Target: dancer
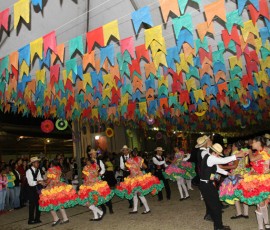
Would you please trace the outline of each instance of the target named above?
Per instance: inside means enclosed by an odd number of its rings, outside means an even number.
[[[236,215],[231,217],[231,219],[245,218],[249,218],[248,213],[248,205],[244,203],[243,204],[243,211],[242,213],[240,201],[239,200],[235,194],[235,190],[236,190],[239,183],[242,180],[243,176],[248,170],[246,166],[245,156],[241,158],[237,158],[237,160],[227,166],[220,166],[223,170],[231,169],[230,174],[227,178],[225,178],[220,187],[219,192],[220,200],[224,201],[230,204],[235,204],[236,211]],[[234,155],[240,151],[247,153],[248,149],[244,149],[243,147],[243,143],[239,141],[235,143],[234,143],[232,147],[232,155]]]
[[[115,192],[111,191],[111,190],[106,181],[102,181],[99,176],[100,176],[99,172],[100,168],[95,160],[91,157],[92,158],[88,158],[87,165],[84,167],[82,172],[84,176],[84,181],[83,185],[80,186],[78,194],[79,198],[78,199],[78,203],[81,205],[86,206],[93,212],[94,216],[95,217],[89,220],[91,221],[101,221],[104,215],[103,211],[98,208],[97,206],[104,204],[110,200],[111,200]],[[96,152],[93,148],[91,151],[91,155]]]
[[[185,184],[185,178],[187,179],[191,178],[188,176],[190,175],[188,171],[187,173],[187,168],[185,164],[188,162],[183,162],[184,158],[184,152],[179,150],[179,148],[178,147],[174,147],[175,155],[173,160],[170,165],[166,168],[164,175],[165,177],[177,182],[178,188],[180,195],[180,201],[190,198],[187,188]],[[183,190],[184,192],[186,194],[183,194]]]
[[[210,155],[210,150],[209,148],[212,144],[210,137],[205,135],[200,137],[197,140],[197,145],[194,147],[198,149],[197,156],[197,169],[199,178],[201,178],[201,164],[202,160],[206,155]],[[206,213],[204,217],[204,220],[209,221],[213,221],[210,214],[209,208],[206,202],[204,201],[206,208]],[[201,194],[201,200],[204,200],[202,195],[202,191]],[[200,190],[200,185],[199,188]]]
[[[102,160],[98,158],[97,157],[97,153],[94,149],[90,149],[92,150],[89,153],[89,155],[92,160],[93,161],[97,163],[99,167],[99,174],[102,180],[106,181],[108,184],[109,186],[109,184],[105,177],[104,176],[104,175],[106,171],[105,166]],[[105,204],[101,204],[100,206],[103,212],[103,214],[106,214],[106,207],[107,205],[108,206],[110,214],[111,214],[115,213],[113,211],[112,203],[110,199],[107,203],[106,201],[106,205],[105,207]]]
[[[243,180],[240,181],[238,186],[235,192],[236,196],[240,199],[241,202],[245,202],[249,205],[257,205],[257,210],[255,211],[257,218],[259,230],[264,230],[262,229],[270,230],[270,227],[268,213],[268,198],[270,194],[270,177],[269,170],[270,156],[270,152],[266,145],[266,141],[264,137],[257,137],[253,139],[252,145],[252,149],[257,151],[253,155],[252,151],[249,152],[249,156],[251,163],[252,168],[250,172],[245,174]]]
[[[50,212],[53,218],[52,226],[56,226],[58,224],[65,224],[69,222],[69,220],[66,213],[65,208],[74,207],[77,203],[77,195],[75,189],[69,184],[60,181],[62,172],[58,161],[55,159],[50,163],[50,167],[47,172],[46,176],[47,178],[46,184],[46,188],[42,189],[40,194],[39,207],[40,211]],[[57,212],[59,209],[62,216],[62,220],[58,217]]]
[[[156,151],[156,155],[152,158],[154,164],[154,168],[155,170],[154,175],[160,179],[163,183],[165,187],[167,200],[170,200],[171,196],[171,192],[170,187],[168,181],[164,176],[164,172],[166,167],[168,167],[168,165],[166,163],[165,159],[162,155],[164,150],[163,151],[162,147],[158,147],[154,150]],[[163,199],[163,195],[161,190],[158,194],[158,201],[162,201]]]
[[[146,214],[150,213],[150,209],[146,200],[144,196],[150,193],[154,195],[163,189],[163,185],[157,177],[151,175],[151,173],[143,174],[140,168],[146,168],[144,161],[141,157],[137,156],[137,151],[132,151],[129,158],[125,164],[130,171],[130,176],[124,179],[124,182],[121,182],[119,186],[116,187],[115,193],[121,198],[133,199],[133,211],[129,212],[132,214],[138,213],[138,195],[146,210],[141,213]]]
[[[129,176],[130,175],[130,171],[129,170],[126,166],[125,164],[128,159],[130,158],[129,154],[130,150],[127,146],[128,145],[124,145],[122,149],[121,148],[121,152],[124,154],[120,157],[120,167],[123,173],[123,178],[125,178]],[[129,208],[132,208],[133,206],[132,200],[128,200],[129,204]]]
[[[26,176],[29,187],[28,185],[29,208],[29,214],[28,225],[41,223],[40,217],[39,202],[39,194],[42,186],[45,186],[45,181],[44,183],[42,176],[41,178],[41,173],[39,169],[39,165],[40,159],[37,157],[32,157],[30,160],[30,167],[26,172]]]
[[[211,155],[205,155],[202,161],[201,167],[201,171],[200,188],[206,204],[208,207],[211,217],[214,222],[214,230],[230,230],[230,226],[224,226],[222,222],[222,208],[220,200],[219,202],[219,197],[218,192],[213,183],[214,178],[216,173],[219,173],[224,175],[228,175],[228,172],[220,168],[218,165],[226,164],[237,159],[237,157],[242,157],[244,154],[241,152],[229,157],[222,158],[218,157],[224,154],[222,154],[223,149],[221,145],[217,143],[210,147],[212,151]]]

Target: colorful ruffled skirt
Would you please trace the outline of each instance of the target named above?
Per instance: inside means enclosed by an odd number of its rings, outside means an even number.
[[[233,205],[237,199],[238,200],[239,200],[237,196],[236,197],[235,192],[237,188],[239,183],[242,179],[242,177],[241,176],[237,174],[238,175],[227,176],[229,177],[225,178],[221,185],[219,189],[219,196],[221,201],[223,201],[228,202],[226,203]]]
[[[260,203],[266,200],[270,195],[270,174],[245,174],[243,179],[239,182],[237,189],[235,190],[235,194],[239,199],[240,201],[248,204],[249,205],[255,205]]]
[[[163,174],[163,176],[167,179],[173,180],[174,181],[179,177],[189,180],[195,177],[196,175],[195,168],[195,164],[189,162],[184,161],[180,163],[179,166],[173,164],[169,165]]]
[[[97,206],[98,206],[107,202],[112,199],[113,195],[114,197],[114,192],[115,191],[111,190],[106,181],[98,181],[91,185],[84,184],[80,186],[78,194],[78,204],[83,205],[84,205],[88,202],[91,206],[93,204]]]
[[[173,164],[169,165],[166,169],[164,173],[163,171],[163,176],[167,179],[169,179],[173,181],[177,181],[175,180],[179,177],[184,177],[186,173],[186,170],[182,169],[184,168],[179,168],[179,167]]]
[[[159,191],[161,191],[164,186],[163,182],[161,181],[150,173],[141,176],[137,176],[132,178],[130,177],[125,178],[123,183],[122,181],[115,189],[115,194],[121,198],[131,199],[134,197],[135,193],[139,192],[141,196],[144,196],[151,192],[152,195],[156,195]]]
[[[73,207],[78,204],[77,203],[77,194],[75,190],[71,185],[61,182],[60,182],[56,185],[52,186],[48,186],[45,188],[41,190],[41,192],[39,202],[39,210],[48,212],[52,210],[56,211],[62,208],[66,208]]]
[[[185,173],[184,178],[188,180],[189,180],[193,179],[196,175],[195,168],[195,164],[191,162],[183,161],[181,162],[179,167],[185,170]]]

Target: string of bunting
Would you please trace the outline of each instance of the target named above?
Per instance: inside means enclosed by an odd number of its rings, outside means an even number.
[[[159,127],[175,126],[179,129],[214,129],[218,130],[234,126],[243,127],[247,124],[255,125],[269,119],[270,89],[270,18],[267,0],[248,1],[242,0],[237,1],[237,10],[226,12],[225,1],[219,0],[203,6],[206,20],[196,25],[192,21],[192,14],[185,12],[189,1],[159,0],[162,16],[165,24],[173,13],[172,26],[176,41],[175,46],[168,48],[163,33],[162,25],[154,26],[149,5],[139,9],[130,14],[136,36],[144,26],[144,44],[135,46],[135,35],[121,39],[119,31],[118,19],[86,33],[84,42],[82,34],[68,41],[68,53],[64,44],[58,44],[55,30],[0,59],[0,109],[5,112],[20,113],[24,116],[31,115],[35,117],[54,117],[70,120],[81,118],[96,121],[117,123],[121,121],[144,127],[149,127],[149,115]],[[214,22],[221,19],[224,23],[220,42],[214,31]],[[0,12],[0,25],[6,29],[6,19],[8,12]],[[30,73],[36,59],[39,63],[40,69],[36,71],[34,79]],[[244,22],[241,15],[245,7],[249,10],[250,20]],[[216,47],[210,44],[209,33],[219,42]],[[119,42],[120,52],[115,53],[115,41]],[[80,55],[82,64],[78,64],[75,54]],[[263,27],[256,22],[260,19],[264,22]],[[201,7],[200,0],[193,0]]]

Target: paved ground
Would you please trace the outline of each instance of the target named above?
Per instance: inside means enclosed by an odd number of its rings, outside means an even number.
[[[191,199],[179,202],[179,194],[175,184],[171,182],[172,194],[172,199],[169,201],[165,200],[161,202],[157,202],[157,197],[152,197],[150,194],[146,197],[152,212],[147,215],[143,215],[139,214],[143,211],[143,207],[139,207],[139,213],[134,215],[129,215],[128,203],[127,200],[122,200],[116,197],[113,198],[114,214],[107,214],[101,222],[90,222],[89,219],[92,218],[92,212],[88,211],[86,208],[78,206],[67,210],[70,221],[71,222],[62,226],[58,225],[53,229],[62,229],[69,230],[78,229],[82,230],[86,229],[97,230],[149,230],[153,229],[158,230],[183,230],[200,229],[204,230],[213,229],[212,223],[203,220],[204,211],[204,203],[200,199],[199,192],[196,187],[194,191],[190,191]],[[43,229],[50,229],[52,221],[50,213],[42,213],[41,219],[43,224],[27,226],[28,211],[28,207],[22,209],[10,212],[0,216],[0,230]],[[231,220],[230,217],[235,214],[234,207],[228,207],[223,214],[223,221],[225,225],[230,225],[233,230],[257,230],[257,224],[254,211],[254,207],[250,207],[250,218],[248,219]]]

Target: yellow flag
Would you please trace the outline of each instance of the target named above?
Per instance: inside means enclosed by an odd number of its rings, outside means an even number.
[[[126,105],[128,105],[129,98],[129,94],[127,92],[124,96],[123,94],[121,98],[121,103],[120,104],[121,106]]]
[[[29,73],[29,67],[25,61],[23,60],[22,64],[21,64],[19,72],[20,74],[19,73],[20,78],[20,80],[25,73],[28,77]]]
[[[157,70],[160,64],[161,64],[167,67],[166,54],[161,51],[157,52],[157,53],[153,61],[156,68]]]
[[[249,21],[244,22],[244,27],[241,27],[242,35],[243,38],[245,42],[246,42],[249,35],[249,33],[251,33],[253,34],[257,37],[259,37],[259,33],[257,25],[254,25],[252,21],[253,20],[249,20]]]
[[[83,81],[84,87],[86,90],[86,86],[87,84],[92,87],[92,84],[91,77],[90,73],[86,73],[84,74],[83,75]]]
[[[111,87],[107,87],[109,88],[103,89],[102,94],[102,98],[105,99],[106,97],[111,98]]]
[[[229,56],[229,61],[231,69],[232,69],[236,66],[239,66],[242,70],[242,62],[240,57],[238,60],[237,56],[231,56],[230,58]]]
[[[97,108],[93,108],[92,111],[92,116],[93,120],[94,118],[98,119],[98,109]]]
[[[145,30],[145,47],[148,48],[152,42],[154,40],[161,44],[161,46],[164,40],[163,36],[162,35],[162,27],[163,26],[159,25],[157,26],[156,26],[152,28]]]
[[[37,84],[39,80],[40,81],[44,84],[46,83],[46,72],[44,68],[40,69],[42,70],[37,70],[36,73],[36,80]]]
[[[30,5],[29,0],[20,0],[14,4],[14,28],[16,29],[20,20],[20,18],[24,19],[27,24],[30,22]]]
[[[265,70],[266,68],[270,68],[270,56],[266,56],[268,57],[265,59],[266,60],[260,59],[260,62],[261,70]]]
[[[140,102],[139,105],[139,110],[141,114],[147,114],[147,106],[146,102]]]
[[[159,88],[163,85],[165,85],[168,89],[168,79],[169,78],[162,76],[158,79],[158,88]]]
[[[69,75],[67,75],[67,71],[64,69],[63,71],[62,69],[63,81],[65,86],[67,79],[70,79],[72,82],[72,71],[70,71]]]
[[[38,55],[41,60],[43,57],[43,38],[39,38],[30,43],[30,47],[31,61],[32,62],[35,55],[36,54]]]
[[[194,78],[193,77],[191,78],[187,80],[186,81],[186,85],[189,92],[191,89],[197,89],[196,83]]]
[[[198,102],[199,99],[204,100],[204,96],[203,91],[204,90],[201,89],[193,91],[196,102]]]
[[[103,26],[104,42],[104,44],[107,44],[111,36],[113,36],[118,40],[120,40],[120,36],[118,26],[118,20],[115,20]]]
[[[162,43],[160,43],[154,40],[151,44],[150,46],[152,55],[153,59],[154,58],[159,50],[166,54],[167,54],[166,45],[165,39],[164,38],[160,39],[162,40]]]

